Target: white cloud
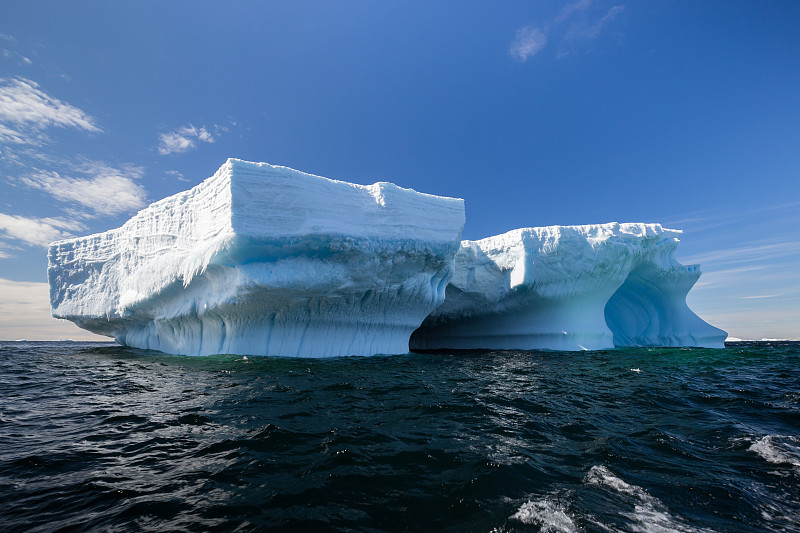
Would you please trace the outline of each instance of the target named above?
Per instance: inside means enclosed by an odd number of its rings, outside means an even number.
[[[12,254],[7,251],[8,250],[13,248],[2,241],[0,241],[0,259],[12,258],[13,256]]]
[[[63,239],[73,237],[72,231],[80,231],[86,228],[79,222],[62,218],[31,218],[0,213],[0,237],[21,241],[26,244],[36,246],[47,246],[52,242]],[[0,257],[10,255],[0,250]]]
[[[545,45],[547,41],[547,37],[541,29],[529,27],[524,27],[516,31],[516,36],[510,47],[509,52],[511,56],[524,62],[525,61],[539,52]]]
[[[0,258],[12,257],[14,248],[9,246],[9,242],[35,246],[45,246],[54,241],[75,236],[71,232],[83,232],[88,228],[81,221],[92,217],[116,215],[140,209],[146,205],[147,191],[136,181],[144,175],[144,168],[133,165],[113,165],[76,156],[64,158],[53,155],[47,148],[51,143],[46,130],[52,127],[73,128],[89,133],[101,131],[94,119],[83,111],[45,93],[35,82],[21,78],[0,79],[0,160],[9,167],[17,167],[16,176],[7,176],[8,181],[49,195],[59,201],[56,205],[43,206],[41,214],[50,215],[42,218],[0,213],[0,250]],[[60,208],[62,216],[52,215],[55,207]]]
[[[185,136],[183,136],[175,132],[164,134],[159,135],[160,141],[158,150],[161,155],[166,155],[172,153],[182,153],[188,151],[196,146],[193,140]]]
[[[50,313],[49,292],[48,284],[43,282],[27,282],[13,281],[0,278],[0,332],[0,340],[14,340],[18,339],[41,340],[49,340],[64,339],[110,341],[108,337],[101,337],[82,330],[70,322],[52,318]]]
[[[189,182],[190,180],[184,177],[182,173],[176,170],[168,170],[164,173],[175,178],[179,181],[184,182]]]
[[[16,59],[20,63],[26,65],[32,65],[33,61],[29,58],[23,55],[18,52],[7,49],[1,49],[0,54],[5,58],[11,60]]]
[[[574,15],[583,11],[585,11],[592,5],[592,0],[579,0],[564,6],[555,20],[556,23],[560,23],[565,21]]]
[[[46,136],[40,132],[31,131],[25,132],[15,129],[9,127],[0,122],[0,143],[9,144],[41,144],[46,140]]]
[[[593,22],[583,21],[572,26],[565,36],[565,40],[586,40],[590,41],[597,38],[608,23],[612,20],[624,10],[624,6],[618,5],[609,9],[604,16]]]
[[[91,132],[102,132],[95,122],[94,118],[80,109],[49,95],[40,89],[38,83],[22,78],[0,78],[0,142],[22,144],[40,144],[45,138],[42,132],[49,127],[69,127]]]
[[[78,177],[62,176],[58,171],[39,171],[20,178],[21,182],[29,187],[43,191],[61,201],[80,205],[90,210],[82,214],[87,217],[98,215],[116,215],[140,209],[146,205],[146,189],[134,181],[143,175],[143,168],[129,164],[120,170],[105,163],[96,161],[85,161],[73,168],[75,172],[82,174],[86,177]]]
[[[159,146],[157,147],[159,154],[166,155],[176,153],[184,153],[197,147],[195,140],[210,143],[215,142],[215,137],[207,130],[205,126],[198,128],[190,124],[190,125],[181,127],[174,131],[165,133],[159,135]],[[215,130],[218,134],[221,127],[214,125]]]
[[[709,230],[734,224],[746,224],[751,227],[760,222],[779,220],[781,228],[796,227],[800,224],[800,202],[795,201],[776,205],[762,206],[747,210],[725,210],[710,214],[706,211],[683,214],[678,218],[665,221],[665,224],[671,227],[687,227],[696,232]],[[766,217],[760,216],[767,212],[773,215]],[[784,213],[776,213],[782,211]],[[774,230],[769,232],[774,233]]]
[[[612,20],[618,16],[624,9],[624,5],[615,5],[599,16],[599,8],[593,0],[578,0],[564,6],[552,20],[536,27],[528,26],[518,29],[509,49],[509,54],[516,59],[524,61],[540,52],[550,40],[558,42],[556,57],[559,58],[575,53],[599,36]]]
[[[787,241],[768,244],[755,244],[733,248],[713,250],[687,257],[681,261],[685,264],[720,265],[734,264],[736,265],[755,262],[764,263],[775,263],[782,259],[800,254],[800,242]]]

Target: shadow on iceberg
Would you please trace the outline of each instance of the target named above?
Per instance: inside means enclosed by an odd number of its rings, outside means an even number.
[[[690,346],[722,348],[728,333],[705,322],[690,309],[686,302],[686,296],[701,274],[698,265],[683,266],[666,271],[646,265],[632,271],[620,288],[612,295],[605,307],[605,320],[613,335],[614,346],[663,346],[667,347]]]

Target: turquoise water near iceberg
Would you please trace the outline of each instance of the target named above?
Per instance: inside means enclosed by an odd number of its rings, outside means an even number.
[[[104,344],[80,343],[0,343],[0,522],[2,531],[613,531],[800,531],[800,348],[796,343],[729,347],[723,350],[646,348],[578,353],[495,351],[313,360],[223,356],[180,357]]]

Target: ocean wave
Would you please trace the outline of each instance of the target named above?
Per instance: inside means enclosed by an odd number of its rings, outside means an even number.
[[[522,505],[517,512],[510,516],[510,519],[517,520],[527,525],[537,525],[541,527],[540,531],[546,533],[573,533],[578,531],[572,519],[560,504],[549,499],[545,499],[534,501],[529,501]]]
[[[800,473],[800,437],[791,436],[767,435],[756,441],[747,449],[757,454],[769,463],[780,465],[785,465],[794,467],[795,471]]]
[[[691,526],[672,514],[666,506],[658,499],[651,495],[641,487],[626,482],[613,474],[606,466],[599,465],[592,467],[586,477],[586,483],[606,487],[625,499],[627,504],[633,506],[633,512],[621,512],[620,514],[631,520],[630,531],[646,533],[689,533],[706,532],[710,530],[695,527]],[[601,524],[596,524],[604,529],[614,531],[614,529]]]
[[[110,346],[67,343],[0,343],[0,436],[0,531],[112,530],[125,531],[225,530],[415,531],[684,532],[706,528],[717,531],[797,532],[800,521],[800,435],[797,431],[800,391],[800,348],[757,347],[728,350],[627,349],[587,354],[509,351],[425,354],[317,361],[233,356],[181,357]],[[631,379],[631,368],[642,368],[641,378]]]

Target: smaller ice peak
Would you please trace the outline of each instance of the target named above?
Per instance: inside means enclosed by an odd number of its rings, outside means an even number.
[[[633,345],[723,347],[725,333],[702,321],[686,305],[686,295],[701,274],[696,266],[684,267],[673,257],[681,232],[653,223],[612,223],[594,225],[523,228],[476,241],[463,241],[455,258],[455,272],[447,288],[445,302],[429,316],[412,338],[412,347],[419,349],[503,349],[594,350]]]
[[[624,269],[633,256],[645,258],[669,268],[679,265],[670,254],[678,245],[679,231],[666,229],[659,224],[613,223],[578,226],[551,226],[536,228],[521,228],[496,236],[476,241],[464,241],[459,255],[464,261],[475,260],[483,267],[492,262],[500,272],[509,272],[510,289],[522,285],[535,285],[541,289],[547,286],[556,285],[567,291],[578,287],[573,280],[564,279],[565,274],[579,275],[583,279],[592,276],[605,276]]]

